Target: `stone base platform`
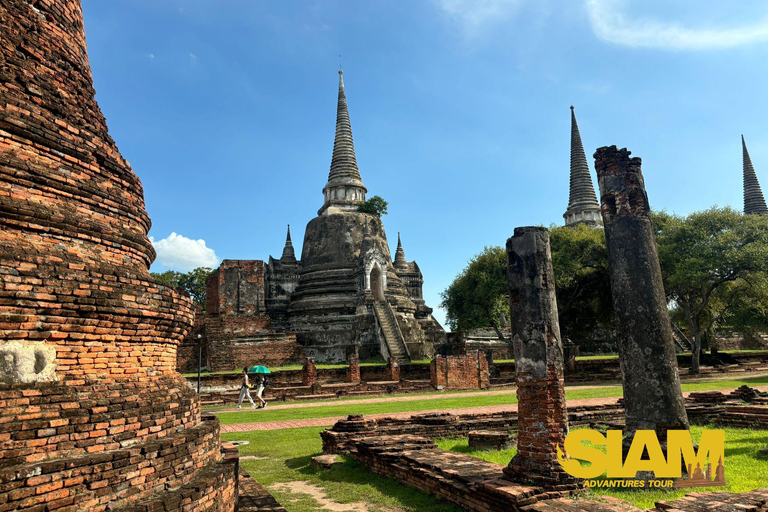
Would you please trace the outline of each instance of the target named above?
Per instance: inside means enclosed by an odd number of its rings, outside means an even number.
[[[482,430],[477,430],[468,432],[468,442],[469,448],[476,450],[482,450],[493,451],[504,450],[513,447],[515,443],[510,434],[506,432],[502,432]]]
[[[579,490],[565,486],[550,489],[513,483],[502,478],[504,466],[488,462],[463,454],[441,450],[429,439],[417,436],[402,435],[371,437],[352,441],[350,455],[356,460],[366,465],[371,471],[382,476],[396,479],[403,483],[455,504],[469,511],[484,512],[640,512],[637,508],[619,499],[602,496],[577,496]],[[656,502],[656,507],[647,512],[768,512],[768,488],[744,493],[714,492],[693,492],[677,500]]]
[[[513,483],[502,478],[504,466],[480,460],[467,455],[439,450],[431,439],[415,436],[403,435],[368,438],[355,441],[350,452],[353,458],[369,467],[373,472],[383,476],[390,477],[456,504],[468,510],[483,512],[504,512],[527,510],[528,506],[544,500],[566,497],[578,492],[575,487],[564,487],[547,490],[542,488]]]

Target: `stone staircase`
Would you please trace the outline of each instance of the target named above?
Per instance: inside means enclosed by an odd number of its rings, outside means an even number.
[[[374,310],[383,334],[385,342],[388,348],[390,356],[395,358],[401,362],[410,362],[410,356],[402,334],[400,330],[390,304],[386,301],[376,301],[374,304]]]
[[[676,351],[681,352],[692,352],[692,347],[690,342],[688,339],[675,323],[673,321],[672,325],[672,329],[673,339],[675,343],[676,347]]]

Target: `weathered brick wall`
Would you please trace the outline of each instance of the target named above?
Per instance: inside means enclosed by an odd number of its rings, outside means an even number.
[[[0,508],[4,510],[156,510],[159,503],[164,510],[234,510],[236,461],[220,462],[218,421],[201,419],[198,401],[175,371],[177,346],[193,324],[192,302],[151,279],[148,269],[156,254],[147,236],[150,225],[140,182],[108,134],[106,123],[96,101],[87,54],[81,8],[79,0],[8,0],[0,3],[0,234]],[[204,489],[210,494],[194,503],[180,499]]]
[[[262,260],[224,260],[221,265],[206,281],[207,293],[207,314],[205,318],[206,343],[208,348],[208,359],[211,371],[226,371],[255,364],[278,365],[299,362],[305,356],[293,333],[274,333],[272,319],[266,314],[265,293],[265,266]]]
[[[471,351],[465,355],[455,356],[436,356],[430,366],[430,382],[435,389],[455,390],[478,389],[487,389],[490,385],[489,366],[484,353],[477,351]]]

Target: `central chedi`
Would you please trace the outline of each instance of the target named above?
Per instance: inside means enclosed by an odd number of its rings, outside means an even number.
[[[404,361],[432,356],[446,335],[422,297],[423,276],[416,262],[408,262],[399,239],[394,262],[380,216],[360,211],[368,191],[363,183],[356,159],[342,73],[340,70],[334,150],[328,180],[323,189],[323,204],[306,228],[301,259],[296,259],[289,231],[281,259],[270,258],[268,263],[249,260],[225,260],[208,282],[208,302],[207,337],[211,352],[211,370],[222,370],[234,363],[258,360],[266,364],[279,364],[302,353],[322,361],[341,361],[353,354],[365,359],[380,356]]]

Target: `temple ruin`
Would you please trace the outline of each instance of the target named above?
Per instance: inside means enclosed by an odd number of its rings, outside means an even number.
[[[198,399],[175,369],[177,345],[193,324],[192,301],[153,281],[147,270],[156,255],[147,235],[151,222],[145,210],[142,186],[111,138],[95,97],[86,47],[82,12],[79,0],[7,1],[0,3],[0,228],[0,403],[3,409],[0,433],[0,510],[160,510],[233,511],[237,500],[238,461],[236,452],[222,456],[218,419],[202,416]]]
[[[641,158],[631,157],[628,150],[612,146],[599,148],[595,155],[609,263],[611,286],[616,323],[626,414],[626,435],[632,437],[636,430],[655,430],[661,439],[665,439],[667,430],[688,428],[671,327],[647,196],[641,169]]]
[[[317,216],[307,224],[300,261],[296,259],[289,229],[282,255],[279,259],[270,257],[267,263],[257,260],[225,260],[207,282],[208,304],[206,324],[216,326],[206,332],[212,370],[230,370],[237,365],[228,355],[245,351],[250,359],[275,363],[295,361],[298,352],[321,361],[345,361],[351,352],[364,359],[380,356],[404,361],[432,356],[445,337],[445,331],[434,318],[422,295],[423,276],[417,263],[407,261],[399,235],[394,261],[380,216],[360,212],[360,204],[366,200],[367,189],[363,183],[356,159],[342,73],[339,71],[338,101],[335,139],[328,181],[323,188],[323,202]]]
[[[569,206],[563,216],[567,227],[579,224],[585,224],[592,227],[599,227],[603,224],[600,212],[600,206],[597,200],[588,164],[582,142],[573,106],[571,106],[570,177]]]

